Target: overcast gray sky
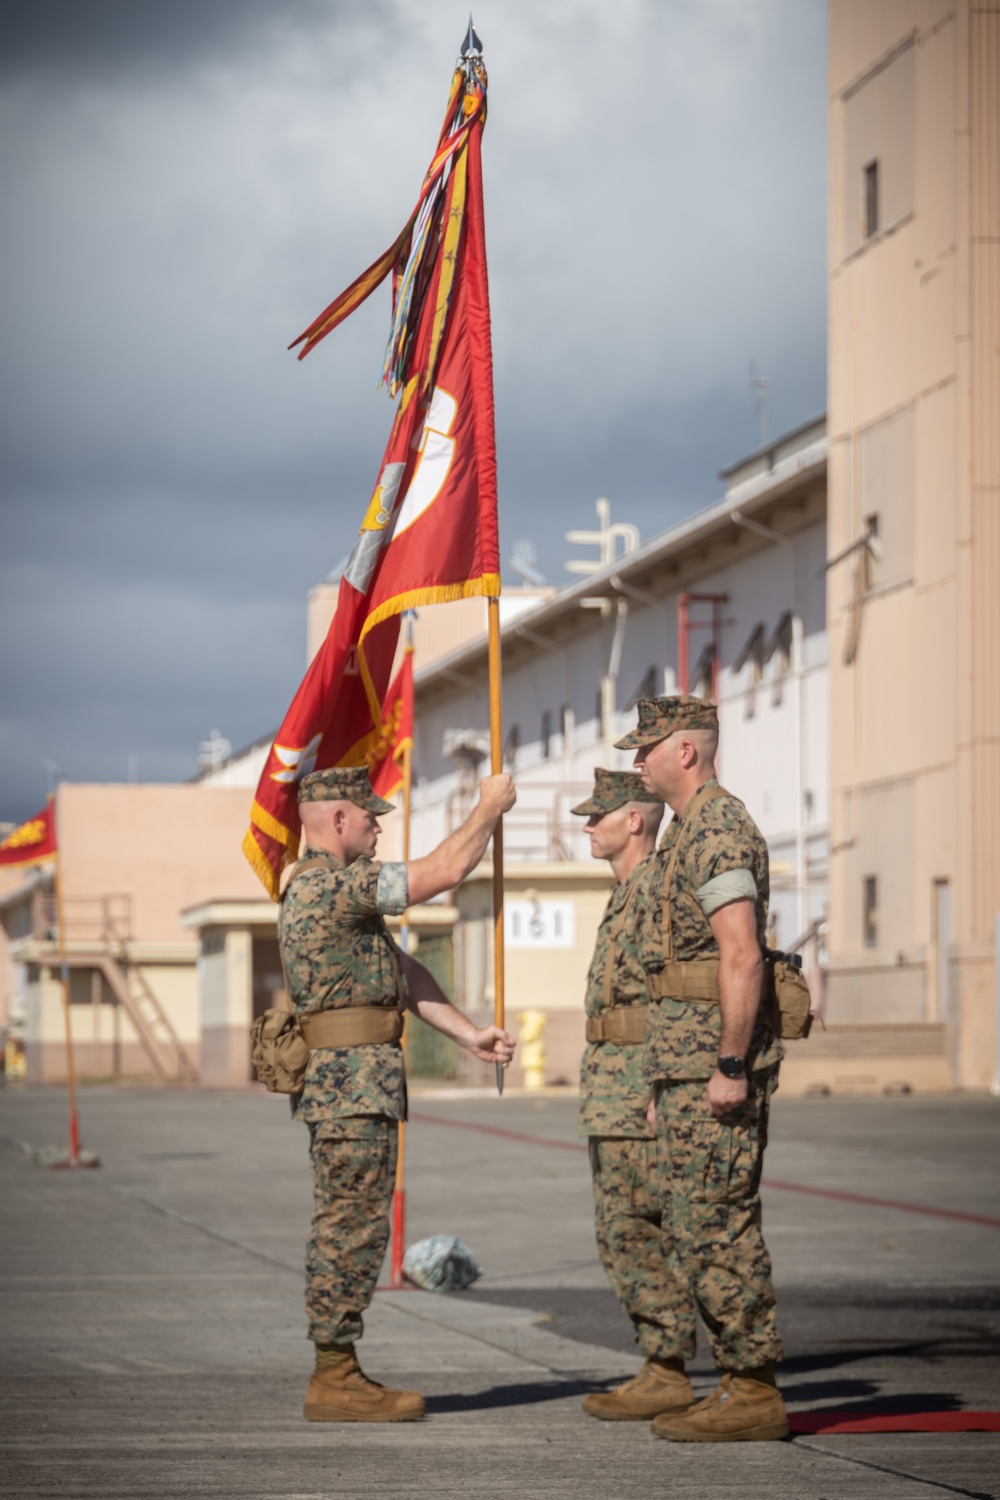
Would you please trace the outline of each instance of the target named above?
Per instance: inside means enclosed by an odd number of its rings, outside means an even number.
[[[301,365],[285,346],[396,235],[411,207],[433,148],[467,11],[445,0],[86,0],[11,0],[0,19],[2,510],[0,537],[0,819],[22,819],[45,800],[45,757],[73,780],[125,780],[134,754],[141,780],[179,780],[195,772],[198,742],[216,725],[238,746],[277,725],[305,669],[305,593],[349,550],[376,477],[393,409],[376,387],[389,320],[387,286]],[[771,380],[771,431],[791,428],[825,406],[825,5],[819,0],[478,0],[474,14],[491,80],[484,171],[492,304],[503,556],[528,537],[552,581],[566,582],[564,530],[592,524],[598,494],[647,538],[719,497],[718,469],[756,446],[760,432],[747,382],[750,355]]]

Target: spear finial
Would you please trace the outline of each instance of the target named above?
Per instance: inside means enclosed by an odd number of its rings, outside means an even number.
[[[470,11],[469,23],[467,33],[461,45],[461,55],[467,59],[472,53],[482,55],[482,44],[474,28],[472,15]]]

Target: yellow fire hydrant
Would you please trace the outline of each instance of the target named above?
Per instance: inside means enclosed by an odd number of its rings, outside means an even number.
[[[547,1022],[547,1014],[535,1008],[518,1013],[519,1030],[518,1045],[525,1089],[539,1089],[544,1087],[546,1062],[543,1035]]]

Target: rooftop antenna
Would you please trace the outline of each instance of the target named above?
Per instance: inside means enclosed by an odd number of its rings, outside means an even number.
[[[549,580],[539,567],[537,555],[533,542],[525,538],[516,543],[511,556],[511,566],[526,585],[542,587],[548,584]]]
[[[212,771],[223,765],[231,753],[232,747],[230,741],[222,735],[219,729],[213,728],[208,739],[199,743],[198,763],[200,771]]]
[[[765,448],[769,439],[769,394],[771,382],[768,377],[759,375],[756,358],[751,358],[749,364],[749,388],[757,393],[755,408],[760,420],[760,446]]]
[[[583,574],[592,573],[637,550],[640,544],[640,532],[634,524],[622,522],[612,523],[610,501],[603,496],[596,501],[598,524],[597,530],[573,530],[564,534],[565,540],[575,545],[598,546],[599,558],[592,560],[573,560],[563,564],[568,572]]]

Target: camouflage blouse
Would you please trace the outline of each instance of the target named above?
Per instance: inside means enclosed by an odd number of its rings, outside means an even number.
[[[611,998],[614,1005],[646,1004],[645,972],[638,955],[641,928],[648,922],[659,871],[655,854],[650,854],[636,866],[626,881],[614,887],[598,930],[587,981],[585,1008],[587,1017],[597,1016],[605,1007],[605,966],[612,962]],[[652,1138],[656,1132],[649,1127],[645,1113],[653,1091],[642,1075],[643,1047],[606,1041],[587,1044],[581,1060],[580,1127],[583,1135],[637,1138]],[[625,918],[611,948],[614,924],[627,903]]]
[[[345,866],[331,854],[306,846],[299,859],[322,859],[329,868],[314,868],[291,880],[279,915],[279,937],[292,1001],[300,1015],[349,1006],[396,1006],[400,986],[405,997],[405,983],[399,968],[399,950],[386,928],[382,914],[399,914],[406,908],[406,865],[382,864],[361,858]],[[365,1044],[312,1052],[297,1115],[313,1125],[354,1116],[380,1115],[393,1119],[405,1119],[406,1099],[402,1051],[398,1043]]]
[[[659,880],[652,886],[651,916],[641,935],[639,957],[647,974],[659,972],[663,968],[662,933],[664,884],[671,853],[679,837],[684,839],[668,896],[674,956],[678,961],[716,955],[719,949],[707,916],[730,899],[749,896],[755,900],[757,933],[764,949],[769,895],[768,852],[766,842],[741,801],[729,794],[700,804],[671,821],[663,835],[656,856]],[[647,1020],[643,1073],[649,1083],[664,1079],[707,1079],[715,1072],[721,1034],[721,1011],[717,1004],[666,999],[651,1004]],[[784,1053],[767,1012],[760,1008],[747,1058],[747,1072],[773,1067]],[[714,777],[708,785],[719,785]]]

